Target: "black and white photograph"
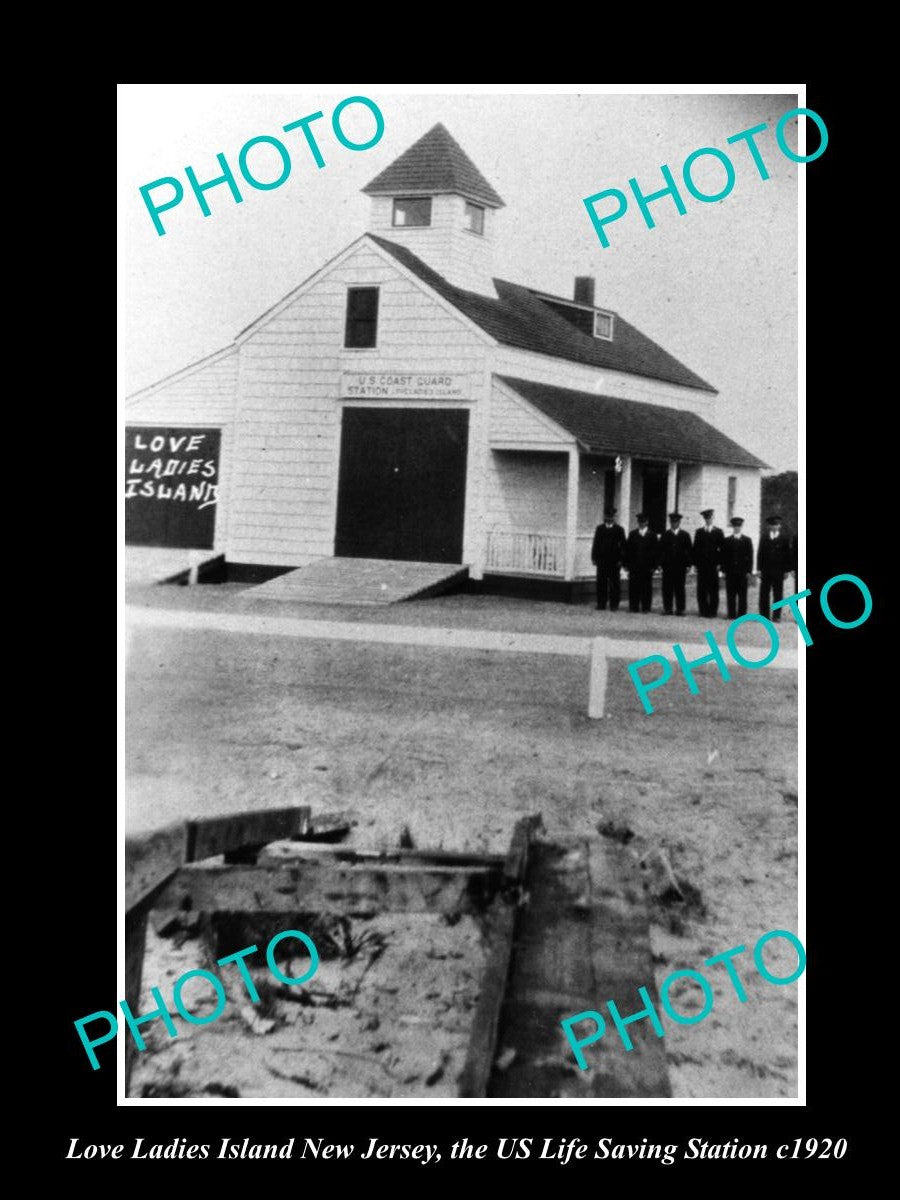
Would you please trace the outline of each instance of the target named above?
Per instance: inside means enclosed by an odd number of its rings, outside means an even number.
[[[306,85],[296,90],[133,84],[120,88],[120,332],[119,417],[126,465],[120,555],[123,589],[123,1004],[79,1027],[85,1070],[120,1071],[121,1102],[135,1104],[356,1101],[804,1104],[805,946],[802,733],[805,589],[801,302],[804,175],[829,153],[827,114],[810,114],[798,90],[483,88]],[[847,640],[865,597],[845,576],[828,595]]]

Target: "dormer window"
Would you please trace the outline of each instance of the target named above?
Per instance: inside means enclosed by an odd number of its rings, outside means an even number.
[[[535,293],[547,307],[588,336],[599,340],[614,341],[614,314],[589,305]]]
[[[613,341],[613,314],[595,310],[594,317],[593,336],[602,340]]]
[[[432,201],[430,197],[394,198],[392,224],[396,227],[427,227],[431,225],[431,219]]]
[[[482,236],[484,232],[484,227],[485,211],[484,207],[467,201],[465,207],[464,227],[469,231]]]

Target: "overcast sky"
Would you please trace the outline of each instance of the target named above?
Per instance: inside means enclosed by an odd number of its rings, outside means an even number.
[[[797,220],[799,167],[778,150],[773,132],[779,116],[798,105],[796,95],[412,94],[387,85],[350,84],[268,94],[220,88],[122,87],[119,92],[120,398],[230,343],[236,334],[367,229],[370,201],[359,190],[438,121],[442,121],[507,204],[498,215],[494,275],[567,296],[578,273],[596,276],[596,303],[616,310],[719,390],[715,424],[778,471],[797,468]],[[657,228],[648,230],[634,205],[623,219],[607,227],[612,245],[601,247],[581,199],[610,186],[627,192],[632,175],[648,194],[664,186],[660,164],[669,163],[688,211],[681,217],[668,197],[652,206]],[[727,150],[736,168],[736,187],[721,203],[700,204],[680,184],[684,158],[703,145]],[[238,151],[249,139],[264,134],[281,138],[292,150],[293,169],[287,181],[275,191],[255,191],[239,180]],[[368,95],[382,108],[385,124],[382,140],[370,150],[355,153],[337,144],[329,127],[334,104],[352,94]],[[137,189],[169,174],[181,178],[187,193],[180,206],[162,216],[167,234],[159,238]],[[191,164],[201,182],[219,175],[216,153],[223,152],[241,184],[244,203],[236,205],[224,184],[207,193],[212,215],[204,219],[185,181],[184,168]],[[284,134],[281,127],[319,109],[326,119],[313,123],[327,166],[317,170],[296,131]],[[728,147],[726,137],[763,122],[770,127],[757,141],[772,178],[761,181],[745,145]],[[366,111],[347,109],[346,132],[363,140],[372,126]],[[720,187],[721,167],[696,165],[695,182],[709,193]],[[266,149],[250,162],[263,178]],[[788,127],[788,143],[796,147],[796,121]]]

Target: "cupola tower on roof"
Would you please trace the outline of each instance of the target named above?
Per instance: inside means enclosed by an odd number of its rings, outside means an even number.
[[[371,232],[405,246],[457,287],[495,297],[492,281],[496,213],[505,203],[442,124],[437,124],[388,166],[362,190],[372,198]]]

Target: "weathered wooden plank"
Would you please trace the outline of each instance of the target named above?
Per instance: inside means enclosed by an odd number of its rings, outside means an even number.
[[[266,846],[260,856],[259,862],[283,862],[297,860],[324,862],[364,863],[370,865],[380,863],[413,866],[428,866],[489,867],[500,872],[507,860],[507,856],[438,850],[411,850],[398,848],[387,851],[292,840],[272,843]]]
[[[126,913],[130,910],[164,882],[186,860],[187,837],[185,824],[176,824],[125,839],[125,875]]]
[[[140,1012],[140,996],[149,902],[145,900],[136,904],[126,913],[125,922],[125,998],[132,1012],[136,1013]],[[125,1036],[125,1091],[128,1096],[131,1072],[137,1049],[131,1036]]]
[[[508,852],[503,861],[503,878],[508,890],[516,887],[516,894],[500,897],[485,918],[484,927],[487,935],[486,954],[487,963],[473,1019],[465,1064],[458,1083],[458,1093],[463,1098],[485,1097],[496,1052],[500,1020],[511,960],[519,900],[518,888],[524,883],[531,840],[541,824],[541,816],[524,817],[516,823]]]
[[[510,900],[500,897],[486,920],[488,934],[485,953],[487,964],[474,1014],[465,1064],[459,1078],[458,1095],[463,1098],[486,1097],[497,1046],[500,1019],[509,970],[515,930],[517,900]]]
[[[634,861],[624,847],[607,839],[591,840],[589,864],[592,902],[592,938],[591,953],[594,1003],[587,1005],[607,1017],[607,1031],[602,1040],[585,1052],[590,1067],[583,1074],[592,1075],[594,1096],[671,1096],[664,1039],[659,1039],[646,1018],[627,1027],[635,1048],[627,1052],[604,1006],[612,999],[621,1015],[629,1015],[644,1007],[637,990],[641,986],[645,987],[658,1014],[662,1011],[655,983],[646,895]]]
[[[497,872],[487,867],[408,866],[393,864],[342,864],[305,861],[299,864],[275,864],[268,862],[250,866],[200,867],[187,866],[178,871],[155,900],[158,906],[186,911],[249,913],[259,912],[284,913],[323,912],[362,916],[383,912],[431,913],[469,913],[482,911],[496,890]]]
[[[528,878],[529,902],[518,917],[509,982],[500,1022],[499,1048],[516,1051],[509,1069],[492,1074],[486,1094],[497,1097],[666,1097],[671,1095],[662,1045],[647,1020],[629,1026],[636,1049],[627,1053],[609,1019],[606,1036],[585,1052],[591,1066],[581,1072],[559,1022],[585,1009],[602,1012],[607,999],[614,999],[623,1013],[634,1013],[641,1005],[637,989],[644,985],[654,995],[646,904],[631,860],[605,841],[578,839],[559,844],[537,844],[532,847]]]
[[[294,807],[248,812],[192,821],[187,824],[187,862],[194,862],[221,854],[243,851],[283,838],[288,838],[303,831],[310,815],[309,806]]]
[[[505,880],[509,883],[515,882],[523,883],[527,869],[529,850],[533,838],[542,824],[542,816],[538,814],[520,818],[515,825],[509,849],[505,859],[504,872]]]

